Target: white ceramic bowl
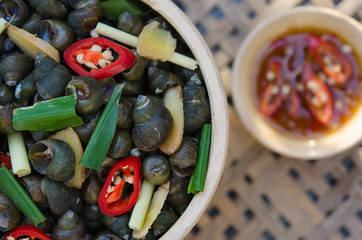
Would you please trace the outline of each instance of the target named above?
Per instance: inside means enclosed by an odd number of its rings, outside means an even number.
[[[175,240],[184,238],[202,215],[213,196],[220,179],[223,169],[227,151],[228,137],[228,117],[226,97],[223,90],[223,86],[217,68],[210,50],[197,29],[184,13],[173,3],[169,0],[142,0],[169,21],[180,34],[186,42],[196,58],[197,59],[207,87],[211,107],[212,119],[212,136],[211,145],[208,168],[204,191],[194,196],[191,202],[185,211],[171,229],[162,236],[161,240]]]
[[[295,138],[283,134],[269,125],[261,115],[258,110],[255,103],[252,88],[251,74],[257,57],[263,46],[289,30],[301,28],[311,28],[329,31],[338,34],[348,41],[355,51],[356,56],[361,63],[362,61],[362,27],[357,21],[335,10],[320,7],[308,6],[297,7],[275,15],[265,20],[258,25],[251,31],[243,42],[237,53],[233,68],[232,83],[232,91],[233,103],[240,118],[249,132],[261,143],[274,151],[286,156],[299,159],[320,159],[328,157],[344,151],[361,141],[362,137],[362,106],[358,109],[354,117],[336,131],[318,138]]]

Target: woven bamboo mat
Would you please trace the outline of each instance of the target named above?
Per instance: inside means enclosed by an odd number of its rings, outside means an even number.
[[[315,5],[335,8],[359,20],[362,18],[362,0],[222,0],[173,0],[184,11],[195,24],[204,37],[213,53],[221,75],[229,101],[230,129],[229,149],[223,176],[214,197],[204,215],[186,238],[186,240],[218,240],[229,239],[252,240],[256,239],[265,240],[332,240],[345,239],[362,240],[362,145],[330,159],[322,161],[300,161],[283,157],[266,149],[256,142],[245,130],[233,109],[230,94],[230,82],[233,59],[240,44],[249,31],[262,19],[283,10],[299,5]]]

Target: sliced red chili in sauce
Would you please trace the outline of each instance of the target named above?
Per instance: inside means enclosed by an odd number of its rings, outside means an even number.
[[[5,155],[0,155],[0,168],[3,163],[8,169],[12,169],[11,160],[9,156]]]
[[[35,240],[52,240],[49,236],[39,229],[34,226],[28,225],[21,225],[23,226],[19,226],[6,235],[5,240],[20,240],[24,239]]]
[[[349,80],[352,75],[352,69],[350,63],[345,58],[340,50],[339,50],[329,42],[325,41],[321,38],[316,36],[310,35],[308,39],[308,44],[311,51],[314,57],[319,65],[327,76],[335,80],[336,83],[340,84],[345,82]]]
[[[141,164],[139,158],[134,156],[132,156],[120,160],[113,166],[109,173],[107,177],[104,185],[100,193],[98,200],[99,206],[103,213],[110,216],[119,215],[128,211],[132,208],[136,201],[138,197],[140,191],[141,177]]]
[[[282,103],[282,96],[280,87],[281,67],[280,63],[277,61],[270,61],[269,65],[268,65],[266,73],[264,77],[268,82],[267,86],[265,90],[262,94],[262,99],[261,99],[259,108],[261,113],[265,116],[269,116],[273,114],[274,112],[278,110]]]
[[[91,76],[97,79],[102,79],[111,77],[131,67],[136,62],[136,57],[133,52],[125,47],[105,38],[99,37],[97,38],[89,38],[78,41],[74,43],[69,47],[68,47],[64,53],[64,58],[68,66],[81,75],[86,75]]]
[[[304,68],[304,73],[303,75],[306,94],[306,101],[311,112],[317,121],[323,124],[328,123],[332,117],[333,113],[333,105],[331,93],[325,83],[314,74],[313,74],[311,65],[307,63]]]

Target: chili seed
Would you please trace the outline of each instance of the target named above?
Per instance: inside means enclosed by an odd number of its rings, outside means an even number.
[[[273,81],[275,79],[275,75],[274,71],[269,70],[268,72],[267,70],[266,77],[268,81]]]
[[[350,45],[346,44],[344,44],[341,49],[343,53],[347,54],[352,52],[352,49]]]

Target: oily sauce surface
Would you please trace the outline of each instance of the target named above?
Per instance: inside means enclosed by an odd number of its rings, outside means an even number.
[[[314,137],[332,132],[348,121],[353,115],[361,104],[361,92],[362,87],[360,71],[360,65],[350,45],[334,34],[309,29],[296,32],[289,32],[281,36],[264,48],[256,64],[255,94],[259,110],[272,126],[289,135],[300,137]],[[348,78],[344,81],[339,81],[344,74]]]

